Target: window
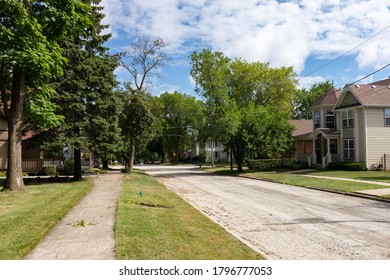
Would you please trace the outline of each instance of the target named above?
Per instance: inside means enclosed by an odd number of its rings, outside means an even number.
[[[314,115],[314,128],[319,128],[320,126],[320,114],[319,112],[315,112]]]
[[[325,114],[325,118],[326,128],[335,128],[335,117],[334,113],[329,111]]]
[[[347,111],[343,111],[342,114],[343,123],[343,127],[353,127],[354,125],[353,110],[349,110]]]
[[[385,126],[390,126],[390,108],[386,108],[384,113],[385,115]]]
[[[352,139],[347,139],[345,140],[344,141],[344,159],[354,160],[353,159],[355,158],[354,147],[354,140]]]
[[[214,152],[214,157],[215,159],[219,159],[219,152],[217,151]]]

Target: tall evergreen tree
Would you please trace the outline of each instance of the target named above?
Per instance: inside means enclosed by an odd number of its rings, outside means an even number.
[[[69,62],[64,71],[64,75],[54,83],[58,93],[55,101],[60,107],[58,113],[65,117],[65,123],[55,131],[55,142],[51,138],[50,143],[46,143],[46,147],[59,146],[66,144],[74,148],[74,180],[81,180],[81,149],[89,149],[103,159],[106,164],[108,157],[115,151],[115,143],[119,139],[118,116],[117,112],[119,99],[113,89],[117,84],[113,71],[119,65],[116,57],[108,54],[108,48],[102,45],[110,38],[111,34],[101,34],[108,26],[101,23],[104,16],[101,5],[99,7],[100,0],[83,0],[86,4],[90,5],[92,11],[89,15],[92,25],[85,29],[83,35],[63,41],[64,55]]]

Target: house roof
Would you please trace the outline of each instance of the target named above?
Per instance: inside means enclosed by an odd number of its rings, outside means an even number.
[[[337,89],[334,87],[332,87],[313,104],[312,107],[321,106],[325,106],[327,105],[332,106],[336,104],[339,97],[340,97],[341,91]]]
[[[293,125],[294,125],[295,129],[293,132],[292,136],[295,137],[311,133],[313,130],[313,121],[311,120],[289,120],[289,123]]]
[[[382,83],[374,84],[362,85],[350,85],[344,88],[343,93],[351,92],[357,100],[362,106],[372,106],[381,107],[390,106],[390,85],[383,85]],[[337,104],[335,109],[342,108],[341,104],[343,103],[341,99]]]
[[[390,84],[390,77],[388,78],[387,78],[383,80],[377,81],[369,84],[372,85],[380,85],[389,86]]]

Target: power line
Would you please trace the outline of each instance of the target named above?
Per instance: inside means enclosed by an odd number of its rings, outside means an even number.
[[[388,25],[388,26],[378,32],[367,39],[361,43],[357,45],[351,49],[337,57],[324,65],[305,75],[303,78],[308,76],[326,67],[332,63],[338,60],[346,55],[356,49],[370,40],[375,37],[382,33],[389,28],[390,28],[390,25]]]
[[[389,65],[390,67],[390,63],[377,70],[369,74],[364,77],[349,84],[347,85],[351,85],[356,83],[376,73],[388,67]]]

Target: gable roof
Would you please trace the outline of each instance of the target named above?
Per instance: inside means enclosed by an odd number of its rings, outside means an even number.
[[[343,90],[342,95],[335,106],[334,110],[348,107],[353,107],[357,105],[365,106],[380,107],[385,107],[390,106],[390,85],[384,85],[384,83],[371,83],[373,84],[361,85],[350,85],[346,86]],[[352,94],[360,104],[356,104],[349,106],[342,106],[343,100],[348,93]]]
[[[312,106],[312,107],[323,106],[334,106],[339,98],[341,93],[342,92],[334,87],[331,87],[327,92],[318,99],[317,100]]]

